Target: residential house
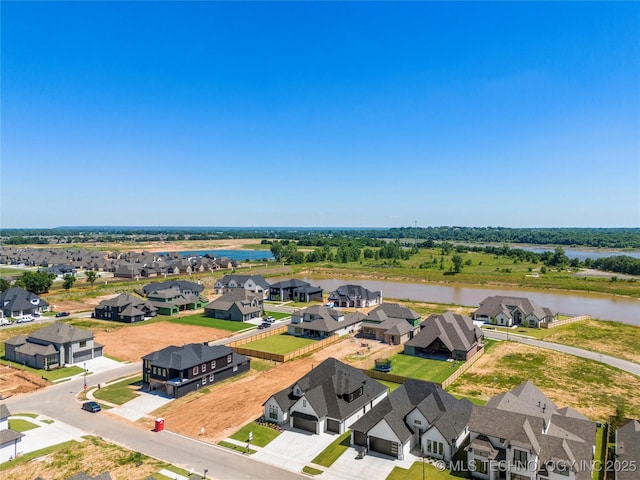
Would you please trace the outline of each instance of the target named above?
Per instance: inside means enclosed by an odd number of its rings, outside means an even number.
[[[474,406],[469,422],[470,442],[466,448],[469,465],[473,465],[472,477],[486,480],[506,479],[516,480],[591,480],[596,438],[596,424],[569,407],[559,408],[528,380],[511,391],[493,398],[484,406]]]
[[[527,298],[521,297],[495,296],[491,296],[482,301],[478,309],[473,312],[473,320],[481,321],[495,325],[507,326],[520,325],[539,328],[541,323],[552,322],[557,320],[557,313],[551,311],[549,308],[541,307]]]
[[[420,323],[421,319],[420,314],[407,307],[394,303],[384,303],[371,311],[364,319],[361,330],[361,335],[366,338],[370,338],[391,344],[399,345],[413,338],[416,333],[420,331]]]
[[[473,405],[466,399],[457,399],[445,391],[438,384],[413,379],[409,379],[351,426],[352,434],[352,444],[366,447],[368,451],[373,451],[391,456],[403,460],[413,448],[418,446],[425,455],[434,458],[450,461],[469,434],[467,426]]]
[[[249,370],[250,366],[250,358],[233,352],[230,347],[218,345],[198,344],[194,343],[182,346],[170,346],[142,357],[143,363],[143,387],[149,391],[157,391],[173,398],[177,398],[201,388],[218,382]]]
[[[204,308],[205,315],[211,317],[219,319],[228,320],[239,321],[243,322],[264,315],[262,295],[258,295],[241,288],[236,288],[224,294],[217,299],[207,304]]]
[[[406,342],[404,353],[410,355],[452,359],[465,361],[475,353],[483,348],[483,335],[481,329],[473,324],[469,317],[448,311],[440,315],[430,315],[421,325],[421,329],[412,340]]]
[[[3,402],[0,406],[0,464],[16,458],[21,451],[19,445],[24,434],[9,428],[8,420],[10,416],[10,412],[6,405]]]
[[[637,480],[640,475],[640,421],[632,419],[617,429],[616,434],[615,459],[616,463],[621,468],[614,468],[614,480]]]
[[[153,282],[146,285],[142,289],[145,296],[147,296],[152,293],[168,289],[178,289],[181,294],[186,295],[193,295],[200,296],[204,290],[204,286],[198,283],[184,280],[168,280],[170,281],[158,282]]]
[[[94,317],[99,319],[117,321],[127,323],[132,323],[145,320],[154,317],[157,313],[157,308],[150,302],[128,293],[123,293],[113,298],[101,301],[94,309]]]
[[[127,263],[118,264],[112,276],[119,278],[126,278],[139,280],[143,276],[143,267],[140,265]]]
[[[94,332],[59,322],[55,322],[26,336],[22,334],[12,337],[5,341],[5,359],[39,369],[47,369],[56,368],[68,364],[77,364],[102,355],[103,345],[94,342]]]
[[[21,287],[11,287],[0,294],[0,318],[7,317],[12,317],[16,318],[26,315],[40,314],[49,310],[49,303],[39,297],[35,294],[26,290]]]
[[[194,310],[203,308],[207,301],[204,297],[200,297],[193,294],[182,294],[178,288],[167,288],[147,294],[147,299],[157,310],[160,315],[173,315],[185,310]]]
[[[287,423],[292,427],[318,434],[324,432],[344,433],[349,427],[386,397],[387,387],[367,376],[358,369],[329,357],[287,388],[280,391],[270,397],[263,405],[265,418],[269,421],[281,424]]]
[[[371,291],[359,285],[354,285],[350,284],[338,287],[335,291],[330,294],[329,301],[334,303],[334,307],[360,308],[364,308],[382,304],[382,295],[380,291],[371,292]]]
[[[288,329],[289,335],[308,337],[323,338],[335,335],[343,335],[357,332],[360,328],[365,317],[365,315],[359,312],[345,314],[344,312],[319,305],[315,305],[294,312]]]
[[[253,293],[258,294],[264,298],[268,295],[270,284],[260,275],[248,275],[228,274],[214,284],[214,293],[219,294],[227,293],[235,289],[242,288]]]
[[[320,287],[313,287],[310,283],[296,279],[291,279],[278,282],[271,285],[269,291],[269,300],[274,301],[284,301],[309,302],[315,300],[322,301],[323,289]]]
[[[57,278],[62,278],[66,275],[70,275],[74,276],[78,273],[76,269],[73,265],[65,264],[58,264],[47,268],[47,272],[55,274]]]

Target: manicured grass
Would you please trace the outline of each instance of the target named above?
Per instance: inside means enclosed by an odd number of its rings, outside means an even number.
[[[431,464],[426,462],[414,462],[410,468],[406,469],[396,466],[385,480],[420,480],[424,479],[435,480],[457,480],[462,477],[453,474],[448,470],[441,471]]]
[[[34,413],[17,413],[13,415],[16,416],[24,416],[36,419],[39,415]]]
[[[233,443],[225,441],[219,441],[217,444],[220,446],[237,451],[238,451],[244,454],[252,454],[256,453],[256,450],[237,445]]]
[[[389,389],[389,393],[393,392],[393,391],[401,386],[401,384],[393,382],[382,380],[376,380],[380,383],[388,387]]]
[[[124,380],[93,391],[94,398],[117,405],[121,405],[137,397],[139,394],[132,389],[132,385],[141,382],[142,378],[141,376],[136,376],[136,377]]]
[[[599,465],[605,465],[605,451],[607,444],[605,436],[605,427],[599,427],[596,432],[596,443],[595,450],[594,461],[599,462]],[[592,476],[592,480],[603,480],[604,476],[605,468],[594,468]]]
[[[16,431],[20,432],[24,432],[32,429],[39,428],[39,426],[26,420],[13,418],[14,419],[9,419],[9,428]]]
[[[315,340],[302,338],[286,334],[282,334],[278,335],[274,335],[245,344],[242,345],[243,348],[278,354],[286,354],[311,344],[315,343]]]
[[[391,357],[392,365],[392,374],[434,382],[441,383],[457,370],[464,362],[460,361],[454,361],[450,362],[438,360],[432,360],[404,354],[396,354]]]
[[[323,473],[323,471],[309,466],[305,466],[302,470],[304,474],[305,473],[311,475],[318,475]]]
[[[311,461],[313,463],[327,467],[329,467],[350,447],[350,438],[351,432],[347,431],[336,439],[326,448]]]
[[[249,442],[249,432],[253,432],[253,438],[249,443],[263,448],[267,445],[274,439],[279,436],[281,432],[269,427],[252,422],[250,422],[232,435],[230,438],[242,442]]]
[[[233,321],[216,319],[200,314],[176,318],[167,317],[166,321],[179,324],[201,326],[236,332],[252,328],[255,328],[255,325],[242,322],[237,322]]]
[[[265,310],[264,314],[265,318],[267,316],[271,316],[278,320],[289,317],[292,315],[288,313],[269,311]]]

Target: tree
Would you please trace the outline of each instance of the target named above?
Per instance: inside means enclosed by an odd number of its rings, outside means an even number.
[[[55,278],[55,274],[44,271],[40,271],[36,272],[24,272],[21,277],[16,280],[15,285],[19,286],[32,293],[39,294],[48,292]]]
[[[283,244],[279,241],[277,240],[272,243],[270,250],[274,257],[276,261],[276,262],[280,262],[282,260],[284,249]]]
[[[0,293],[1,293],[9,289],[11,286],[9,281],[3,278],[0,278]]]
[[[72,287],[76,280],[76,277],[70,274],[65,274],[63,278],[63,288],[67,290],[68,290]]]
[[[97,278],[97,272],[89,270],[85,272],[86,280],[92,287]]]
[[[453,267],[452,271],[456,274],[460,273],[462,271],[463,265],[463,257],[457,253],[452,256],[453,266]]]

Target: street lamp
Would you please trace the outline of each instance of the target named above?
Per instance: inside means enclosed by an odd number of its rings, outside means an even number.
[[[208,471],[207,469],[204,469],[204,477],[202,477],[206,480],[207,475]]]
[[[87,376],[86,361],[84,364],[84,390],[88,389],[87,388]]]

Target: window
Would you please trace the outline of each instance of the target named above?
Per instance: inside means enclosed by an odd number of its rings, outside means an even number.
[[[205,385],[207,383],[207,379],[206,375],[202,377],[202,385]]]
[[[210,383],[214,381],[214,374],[210,374],[209,377],[209,381]]]
[[[522,468],[527,466],[527,453],[528,452],[515,449],[514,450],[514,461],[515,465]]]
[[[231,363],[232,359],[232,354],[229,354],[227,357],[227,363]]]
[[[238,371],[238,367],[239,366],[235,365],[233,367],[233,372],[237,372]]]
[[[199,370],[198,366],[194,366],[193,369],[193,375],[197,375],[199,372]]]
[[[206,364],[202,364],[201,369],[202,367],[202,371],[203,373],[206,372]]]
[[[274,406],[270,406],[269,409],[269,418],[274,420],[278,420],[278,408]]]
[[[303,407],[307,407],[307,403],[306,399],[303,399]]]
[[[216,363],[214,359],[212,362],[211,360],[211,368],[212,370],[215,369]]]
[[[487,463],[489,462],[476,460],[475,462],[476,472],[482,474],[487,474]]]
[[[79,342],[79,347],[86,347],[87,343],[86,341],[83,341]]]

